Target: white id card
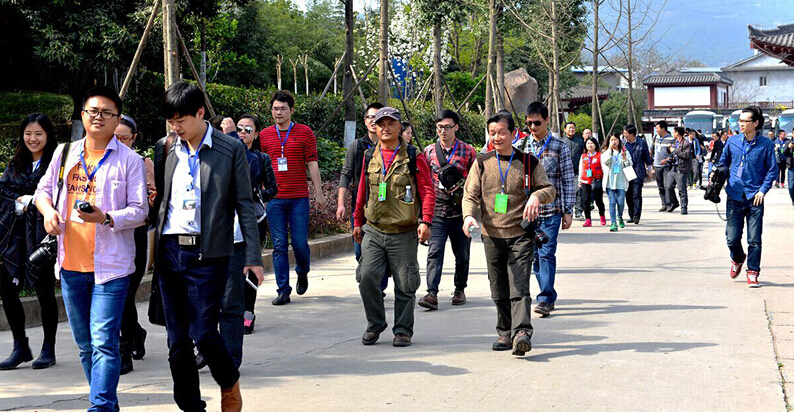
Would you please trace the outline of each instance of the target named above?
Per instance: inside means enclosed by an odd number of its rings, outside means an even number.
[[[183,202],[182,209],[186,211],[195,211],[197,207],[197,200],[194,191],[188,191],[185,196]]]
[[[279,172],[284,172],[288,171],[287,161],[287,157],[281,157],[277,159],[277,167]]]
[[[82,200],[76,199],[74,205],[73,204],[73,209],[70,214],[70,221],[81,224],[83,224],[86,222],[81,218],[79,216],[78,211],[78,207],[81,202],[82,204]]]

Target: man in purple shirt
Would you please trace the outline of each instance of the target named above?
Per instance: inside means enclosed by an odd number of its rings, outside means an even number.
[[[64,303],[73,336],[80,350],[81,363],[90,386],[91,410],[118,410],[117,388],[121,362],[119,350],[120,326],[130,275],[135,269],[134,228],[143,224],[148,212],[147,194],[144,165],[139,155],[116,139],[114,134],[123,104],[117,93],[106,87],[96,87],[85,93],[82,118],[87,137],[70,144],[62,174],[61,168],[64,145],[58,148],[35,194],[36,205],[43,216],[46,231],[58,238],[58,255],[56,267],[60,274]]]

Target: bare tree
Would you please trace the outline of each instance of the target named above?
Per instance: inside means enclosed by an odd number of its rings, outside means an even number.
[[[389,60],[388,41],[388,33],[389,21],[388,8],[389,0],[380,0],[380,26],[379,49],[379,56],[380,60],[379,69],[379,76],[378,93],[380,102],[385,105],[388,105],[389,93],[389,86],[388,77],[389,71],[387,66],[391,64]]]
[[[496,49],[497,23],[496,25],[497,15],[497,0],[489,0],[489,38],[486,77],[485,115],[486,119],[492,116],[494,112],[494,79]]]

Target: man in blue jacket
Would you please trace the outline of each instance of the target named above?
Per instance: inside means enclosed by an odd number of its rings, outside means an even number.
[[[762,136],[761,131],[764,121],[760,107],[750,106],[742,110],[739,121],[741,133],[729,138],[719,163],[730,171],[726,184],[727,202],[727,213],[726,235],[732,261],[730,273],[731,278],[736,278],[740,273],[743,263],[747,259],[747,283],[749,287],[759,287],[758,279],[760,268],[764,204],[764,196],[771,188],[778,174],[778,167],[775,159],[774,142]],[[745,255],[741,241],[745,219],[747,223],[747,236],[748,250]]]
[[[626,192],[626,201],[628,208],[630,221],[638,224],[640,220],[642,208],[642,194],[643,184],[647,174],[647,166],[653,165],[653,158],[651,157],[649,147],[645,139],[637,139],[637,128],[630,124],[623,127],[623,135],[625,142],[625,147],[632,159],[633,165],[637,178],[629,182],[629,186]]]

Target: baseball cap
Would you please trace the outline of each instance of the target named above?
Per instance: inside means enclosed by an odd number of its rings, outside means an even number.
[[[382,118],[388,117],[400,122],[402,121],[400,112],[396,109],[392,107],[384,107],[379,109],[375,115],[374,123],[379,122]]]

